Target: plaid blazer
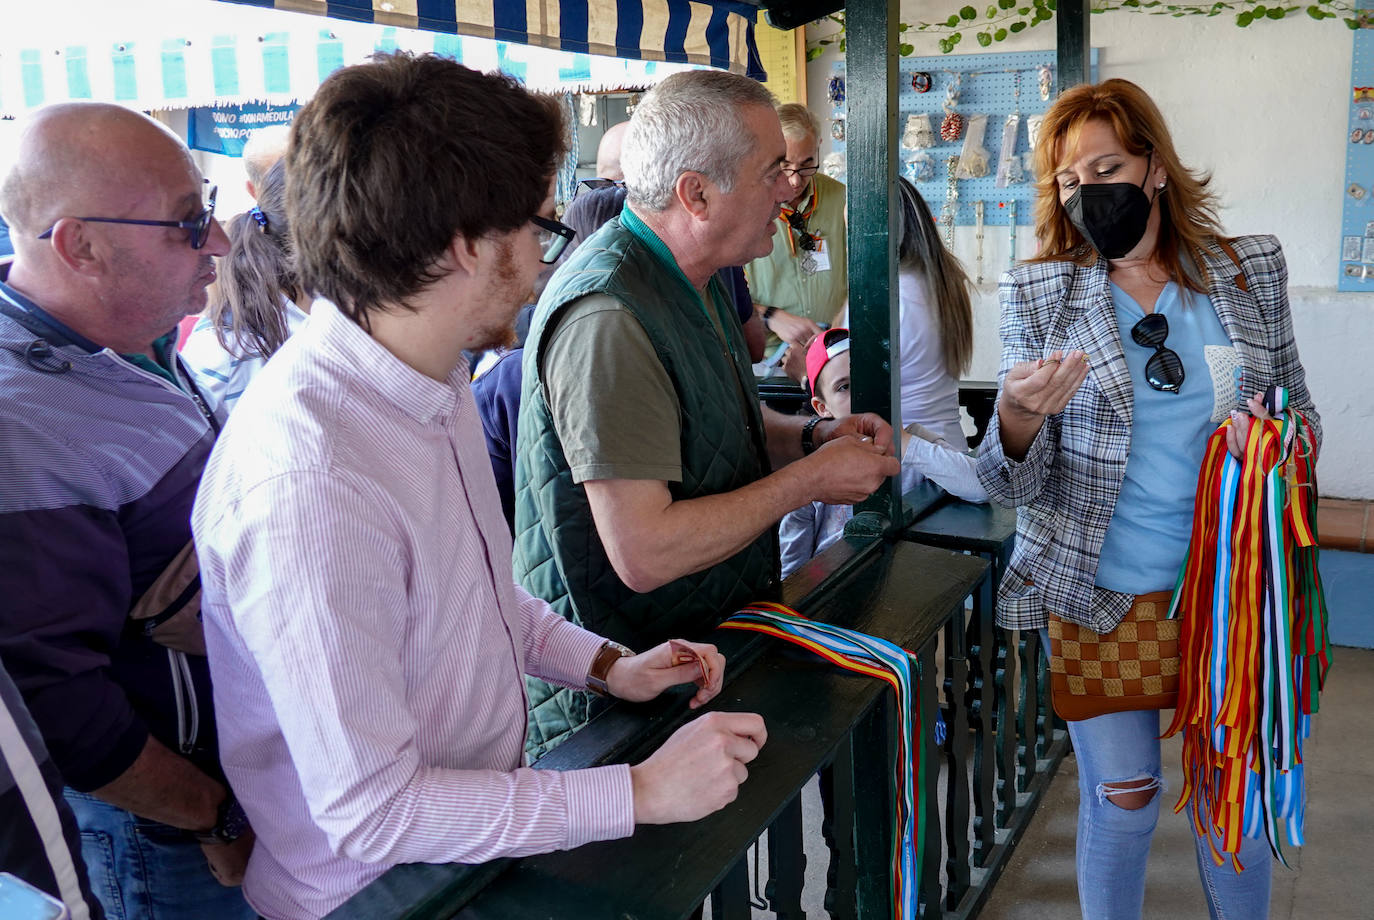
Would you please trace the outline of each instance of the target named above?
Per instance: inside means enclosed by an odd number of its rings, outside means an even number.
[[[1017,541],[998,596],[998,624],[1011,629],[1045,627],[1048,611],[1101,633],[1111,631],[1131,608],[1132,596],[1097,588],[1094,583],[1102,544],[1122,485],[1131,443],[1133,391],[1110,291],[1105,260],[1100,260],[1086,268],[1067,262],[1021,264],[1002,277],[1000,284],[1002,357],[998,384],[1014,364],[1049,356],[1054,351],[1084,350],[1092,365],[1084,383],[1062,412],[1048,417],[1022,462],[1011,461],[1003,454],[996,411],[980,449],[977,474],[994,502],[1019,509]],[[1242,363],[1244,393],[1253,394],[1276,384],[1288,387],[1291,404],[1305,414],[1320,447],[1321,423],[1311,401],[1294,339],[1287,290],[1287,270],[1279,243],[1273,236],[1247,236],[1231,240],[1240,268],[1215,241],[1209,241],[1202,259],[1212,304]]]

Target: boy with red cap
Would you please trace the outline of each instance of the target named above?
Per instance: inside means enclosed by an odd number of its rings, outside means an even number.
[[[987,502],[987,493],[978,482],[973,456],[956,448],[919,424],[911,423],[902,431],[901,490],[907,493],[926,478],[958,497],[971,502]],[[850,337],[847,329],[837,327],[825,331],[815,337],[807,348],[804,386],[810,394],[812,409],[822,418],[843,418],[850,415]],[[815,502],[787,514],[780,523],[781,567],[784,577],[839,538],[853,513],[853,505],[831,505]]]

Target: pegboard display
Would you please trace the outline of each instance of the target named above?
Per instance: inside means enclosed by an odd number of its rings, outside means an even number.
[[[1347,148],[1343,196],[1344,202],[1340,244],[1340,271],[1338,290],[1374,292],[1374,30],[1362,29],[1353,33],[1352,75],[1350,89],[1348,122],[1343,140]],[[1363,0],[1357,6],[1362,9],[1370,8],[1374,3]]]
[[[898,164],[901,174],[914,183],[942,224],[972,226],[978,223],[978,202],[982,202],[984,226],[1008,226],[1013,212],[1018,226],[1030,226],[1035,192],[1032,178],[1028,124],[1030,116],[1043,115],[1054,95],[1055,51],[1042,51],[901,58],[899,83]],[[831,133],[834,154],[844,154],[845,85],[844,62],[836,62],[830,83],[830,123],[821,127]],[[961,121],[957,138],[951,139],[953,124],[946,123],[946,105],[952,85],[958,94],[951,107]],[[957,177],[953,183],[958,196],[951,199],[949,172],[951,158],[957,158]],[[1003,161],[1004,133],[1012,146],[1013,159]],[[1092,80],[1096,80],[1098,50],[1091,49]],[[1019,114],[1014,130],[1006,129],[1010,115]],[[833,158],[825,166],[830,173],[841,164]],[[929,133],[923,129],[922,114],[928,119]]]

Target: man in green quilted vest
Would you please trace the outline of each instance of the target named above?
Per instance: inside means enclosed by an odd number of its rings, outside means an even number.
[[[887,424],[872,414],[835,422],[781,416],[761,409],[741,330],[714,272],[769,253],[780,204],[794,196],[782,171],[786,148],[770,93],[749,79],[717,71],[693,71],[663,80],[636,108],[624,140],[622,160],[628,197],[625,210],[585,242],[554,275],[536,307],[525,351],[517,453],[514,570],[520,583],[574,621],[629,646],[644,648],[672,635],[702,636],[736,608],[773,590],[778,578],[777,520],[806,502],[855,503],[899,470]],[[539,754],[587,718],[585,695],[552,695],[546,686],[532,684],[530,751]]]
[[[768,332],[765,350],[770,354],[783,340],[801,350],[820,329],[819,324],[834,325],[847,302],[846,191],[845,185],[819,172],[819,142],[817,121],[804,105],[792,103],[778,108],[787,154],[782,169],[792,192],[776,220],[776,242],[771,252],[745,265],[755,309]]]

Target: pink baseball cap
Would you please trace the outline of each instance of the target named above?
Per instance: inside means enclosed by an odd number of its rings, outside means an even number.
[[[817,395],[815,391],[815,382],[826,364],[834,358],[850,349],[850,337],[848,328],[836,327],[824,331],[815,337],[808,348],[806,358],[806,382],[813,395]]]

